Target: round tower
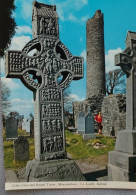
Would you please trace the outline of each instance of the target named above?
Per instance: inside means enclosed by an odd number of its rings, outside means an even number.
[[[101,10],[97,10],[95,14],[92,18],[87,21],[86,25],[87,41],[86,46],[87,44],[87,99],[92,97],[93,95],[104,94],[106,93],[105,84],[105,61],[104,42],[104,26],[103,15],[101,12]]]

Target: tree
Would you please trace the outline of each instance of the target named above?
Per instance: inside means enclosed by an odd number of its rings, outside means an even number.
[[[125,94],[126,92],[126,77],[124,72],[120,69],[116,69],[112,71],[110,71],[107,73],[106,74],[106,93],[109,95],[114,93],[118,94],[116,93],[120,93]]]
[[[12,38],[15,33],[16,24],[12,14],[15,9],[14,0],[0,0],[0,28],[1,26],[0,31],[0,58],[4,57],[5,51],[9,46],[11,42],[11,40]]]
[[[10,94],[10,90],[6,84],[2,81],[1,82],[1,89],[2,103],[2,111],[4,115],[8,110],[9,112],[9,108],[11,107],[11,104],[9,100]]]
[[[70,97],[71,89],[70,91],[70,86],[69,86],[63,91],[63,95],[64,107],[65,112],[66,111],[70,111],[71,113],[72,109],[72,101]]]

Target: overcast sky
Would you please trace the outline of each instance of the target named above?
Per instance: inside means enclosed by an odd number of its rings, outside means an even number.
[[[68,48],[73,55],[82,56],[84,57],[84,78],[78,81],[73,81],[71,85],[71,97],[76,101],[83,101],[86,97],[86,21],[94,15],[96,10],[100,9],[104,15],[104,29],[105,45],[105,49],[106,71],[115,69],[114,64],[114,55],[120,52],[125,49],[125,41],[126,35],[128,30],[132,31],[136,31],[136,18],[135,14],[136,6],[136,0],[39,0],[39,2],[43,2],[47,4],[55,4],[57,7],[57,12],[59,16],[59,23],[60,39]],[[17,28],[15,36],[13,37],[10,49],[18,50],[22,50],[26,43],[32,39],[32,28],[31,24],[32,8],[32,0],[15,0],[16,9],[14,15],[17,24]],[[10,79],[5,78],[4,69],[4,60],[2,60],[2,74],[1,72],[2,78],[8,85],[11,90],[11,94],[10,98],[12,106],[12,111],[17,111],[27,117],[29,113],[33,113],[33,96],[32,92],[23,85],[20,80],[16,79]]]

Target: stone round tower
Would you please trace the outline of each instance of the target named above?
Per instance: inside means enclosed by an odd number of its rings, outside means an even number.
[[[92,18],[88,20],[86,24],[87,42],[87,99],[92,97],[93,95],[104,94],[106,93],[105,84],[105,61],[104,42],[104,26],[103,15],[101,12],[101,10],[97,10],[95,14]]]

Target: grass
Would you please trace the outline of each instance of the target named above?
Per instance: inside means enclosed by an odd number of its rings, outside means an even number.
[[[76,160],[77,159],[94,158],[104,154],[108,154],[109,151],[114,150],[115,143],[115,139],[113,138],[100,135],[97,136],[96,139],[91,139],[83,142],[82,135],[75,134],[70,132],[71,131],[66,131],[66,143],[67,151],[70,155],[71,154],[72,159]],[[105,148],[94,149],[93,146],[96,143],[100,143],[106,146]]]
[[[5,168],[8,169],[12,169],[14,170],[25,167],[27,162],[28,161],[26,161],[20,162],[22,161],[17,162],[17,160],[15,163],[14,159],[14,156],[13,141],[7,140],[5,138],[5,133],[3,130],[4,140],[4,160]],[[34,147],[34,139],[32,138],[28,138],[29,144],[29,160],[35,159],[34,158],[34,152],[35,154]],[[21,135],[26,136],[26,132],[23,130],[19,129],[18,131],[18,135],[21,136]]]
[[[70,132],[71,131],[66,130],[66,147],[67,153],[69,153],[74,160],[79,159],[85,160],[85,159],[89,158],[90,160],[97,159],[99,160],[97,161],[101,161],[102,156],[107,158],[107,155],[109,151],[114,150],[115,140],[114,138],[104,136],[100,135],[97,136],[96,139],[86,140],[88,141],[83,141],[82,136],[82,135],[75,134]],[[16,170],[25,167],[27,162],[16,162],[15,163],[14,158],[13,141],[7,141],[5,137],[5,130],[3,131],[4,141],[4,154],[5,168],[7,169],[11,169]],[[34,139],[30,138],[28,138],[29,142],[29,160],[35,159],[34,158]],[[95,149],[94,150],[93,145],[96,143],[100,143],[105,145],[106,146],[105,148]],[[19,137],[21,135],[27,136],[26,132],[23,130],[19,129],[18,132]]]

